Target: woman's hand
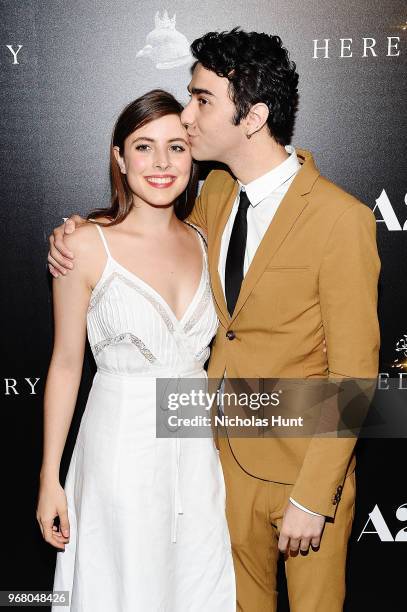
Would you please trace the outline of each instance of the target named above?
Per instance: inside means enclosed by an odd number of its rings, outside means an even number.
[[[44,480],[40,485],[39,497],[36,515],[43,537],[46,541],[55,547],[65,550],[65,544],[69,542],[69,533],[70,529],[68,516],[66,495],[64,489],[57,480]],[[60,528],[53,524],[54,520],[57,515],[60,521]]]

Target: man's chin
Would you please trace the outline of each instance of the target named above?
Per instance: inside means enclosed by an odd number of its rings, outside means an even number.
[[[192,156],[195,162],[205,162],[216,161],[213,156],[211,156],[208,154],[196,153],[192,152]]]
[[[202,149],[192,144],[191,147],[191,152],[192,156],[195,161],[212,161],[213,157],[210,156],[208,152],[202,151]]]

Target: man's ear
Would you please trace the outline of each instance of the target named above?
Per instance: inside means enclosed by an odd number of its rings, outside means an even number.
[[[269,109],[265,103],[255,103],[251,108],[248,114],[244,120],[245,124],[245,132],[247,137],[249,138],[255,133],[261,130],[262,127],[266,124],[269,114]]]
[[[125,174],[127,173],[124,161],[120,154],[120,150],[118,146],[114,146],[113,148],[113,152],[116,160],[122,173]]]

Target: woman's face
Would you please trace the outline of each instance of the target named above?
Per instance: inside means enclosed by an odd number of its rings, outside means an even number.
[[[154,206],[167,206],[175,201],[178,196],[185,190],[190,176],[192,159],[185,129],[182,124],[178,115],[167,115],[149,123],[130,134],[125,140],[123,157],[121,157],[118,147],[114,147],[115,156],[122,173],[126,174],[128,184],[133,193],[144,202]]]

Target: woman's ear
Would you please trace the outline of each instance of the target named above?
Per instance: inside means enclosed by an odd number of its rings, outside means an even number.
[[[114,146],[113,148],[113,152],[116,160],[119,166],[120,170],[123,174],[127,174],[124,160],[121,156],[120,154],[120,150],[118,146]]]

